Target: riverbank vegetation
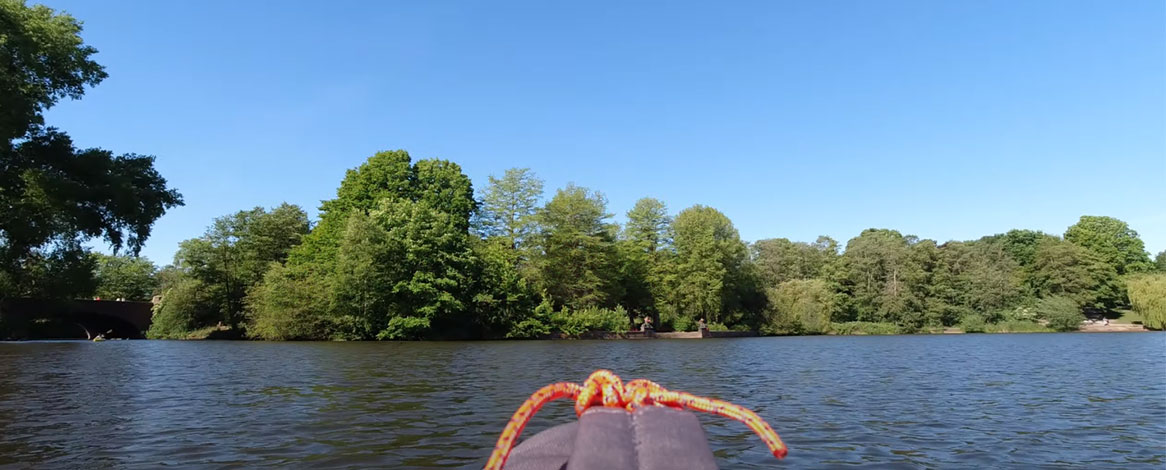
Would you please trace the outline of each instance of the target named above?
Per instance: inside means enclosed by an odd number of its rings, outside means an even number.
[[[533,338],[555,333],[578,336],[590,330],[625,331],[650,316],[661,330],[693,330],[701,318],[715,330],[753,330],[768,334],[870,334],[936,332],[958,327],[968,332],[1074,330],[1087,315],[1112,315],[1117,308],[1132,308],[1152,329],[1166,326],[1164,278],[1166,251],[1151,261],[1138,234],[1122,221],[1104,216],[1083,216],[1061,236],[1020,229],[972,240],[939,242],[884,228],[868,228],[844,243],[823,236],[809,243],[778,238],[742,241],[730,218],[712,206],[696,205],[676,211],[650,196],[637,201],[618,225],[601,191],[572,184],[547,193],[532,169],[511,169],[476,190],[457,163],[438,159],[415,160],[404,150],[379,152],[345,174],[334,199],[323,202],[316,222],[296,205],[246,209],[214,219],[204,234],[182,242],[171,264],[161,269],[136,256],[156,219],[184,201],[153,168],[153,157],[76,148],[66,134],[45,124],[43,112],[63,98],[77,98],[107,76],[80,37],[81,24],[69,16],[20,1],[0,0],[0,98],[0,217],[0,297],[156,299],[151,338],[184,338],[220,332],[260,339],[314,339]],[[99,237],[112,247],[115,257],[91,253],[83,244]]]
[[[183,242],[172,266],[166,267],[151,337],[180,337],[184,331],[221,324],[260,339],[536,338],[558,333],[575,337],[591,330],[627,331],[649,315],[661,330],[693,330],[701,317],[719,329],[757,330],[765,334],[878,334],[939,332],[956,327],[968,332],[1074,331],[1088,315],[1108,315],[1121,306],[1150,311],[1155,308],[1156,269],[1137,234],[1120,219],[1085,215],[1061,236],[1021,229],[973,240],[940,243],[887,229],[867,229],[843,245],[826,236],[809,243],[777,238],[748,243],[740,238],[730,219],[715,208],[698,205],[673,213],[659,200],[644,197],[627,212],[624,224],[615,224],[602,192],[570,184],[544,199],[543,184],[530,169],[510,169],[477,192],[455,162],[412,159],[404,150],[378,153],[345,175],[334,199],[323,202],[319,220],[313,227],[302,209],[287,204],[268,211],[259,207],[216,219],[204,236]]]

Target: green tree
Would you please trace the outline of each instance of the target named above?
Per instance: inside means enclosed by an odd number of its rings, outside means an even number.
[[[34,249],[24,256],[18,274],[13,277],[7,294],[19,297],[46,299],[75,299],[92,297],[96,287],[96,281],[93,275],[95,264],[89,252],[82,247],[77,240],[69,240],[47,249]],[[0,292],[0,298],[5,293]]]
[[[49,279],[37,278],[38,272],[83,273],[92,269],[88,256],[79,246],[90,238],[101,237],[116,251],[126,247],[135,255],[149,235],[152,224],[168,209],[182,204],[181,195],[166,187],[166,182],[153,167],[153,157],[130,154],[115,157],[111,152],[99,149],[76,149],[67,134],[44,126],[43,112],[64,98],[81,98],[87,86],[94,86],[107,76],[100,65],[89,58],[97,51],[83,43],[79,21],[43,6],[27,6],[24,1],[4,0],[0,2],[0,208],[0,271],[4,280],[0,295],[34,295],[77,296],[91,290],[92,282],[70,277],[69,282],[81,282],[76,288],[44,288]]]
[[[252,329],[259,338],[284,338],[322,337],[346,339],[407,339],[423,337],[470,337],[478,326],[471,303],[477,286],[471,276],[482,269],[475,257],[469,233],[471,214],[476,210],[472,185],[457,164],[443,160],[421,160],[413,164],[405,151],[377,152],[358,168],[348,171],[337,192],[337,198],[321,204],[321,221],[288,256],[286,266],[272,268],[261,284],[251,289],[255,298],[248,301]],[[312,289],[299,307],[275,298],[281,285],[304,285]],[[306,329],[295,326],[294,318],[307,318],[312,326]]]
[[[340,239],[352,213],[369,213],[381,199],[388,198],[413,199],[411,158],[408,153],[402,150],[377,152],[357,168],[348,170],[337,191],[337,197],[323,202],[320,207],[319,222],[304,239],[302,244],[289,254],[289,262],[295,265],[314,263],[328,265],[336,261]],[[325,265],[323,271],[327,272],[329,267]]]
[[[270,270],[265,273],[263,281],[253,287],[246,299],[250,322],[247,327],[248,336],[259,339],[277,340],[344,339],[343,331],[352,331],[330,316],[327,277],[309,266],[288,267],[275,263]]]
[[[1148,271],[1153,268],[1143,243],[1136,231],[1132,230],[1127,223],[1111,217],[1095,216],[1082,216],[1078,223],[1068,228],[1064,236],[1066,240],[1093,251],[1104,261],[1114,268],[1118,275]]]
[[[911,248],[919,242],[914,236],[904,236],[895,230],[877,229],[867,229],[857,237],[850,240],[841,258],[838,276],[840,288],[847,295],[844,319],[871,322],[890,322],[905,326],[922,326],[924,304],[919,295],[925,285],[925,273],[919,253]],[[930,251],[934,250],[934,242],[929,242],[924,249]]]
[[[366,217],[355,213],[341,244],[334,286],[334,303],[338,314],[357,319],[359,325],[367,325],[368,330],[354,332],[359,336],[386,339],[411,339],[435,334],[464,337],[468,335],[467,304],[470,282],[467,276],[474,262],[464,222],[466,218],[435,210],[428,202],[385,199],[379,208]]]
[[[514,329],[530,316],[536,304],[537,294],[532,283],[517,267],[519,263],[519,255],[506,237],[493,237],[486,240],[471,240],[474,257],[477,262],[474,272],[473,280],[474,286],[472,290],[474,294],[472,301],[474,321],[482,328],[482,335],[489,337],[501,337],[511,335],[518,337],[528,336]]]
[[[1166,272],[1166,250],[1158,253],[1155,258],[1155,262],[1156,270],[1160,272]]]
[[[549,295],[556,306],[565,306],[575,310],[596,306],[611,306],[619,296],[616,278],[615,226],[607,221],[611,216],[606,210],[606,198],[600,193],[570,184],[555,195],[538,214],[539,228],[536,250],[541,254],[536,261],[540,288]]]
[[[768,303],[765,316],[767,321],[762,330],[771,333],[794,334],[821,334],[828,331],[834,308],[834,293],[826,281],[819,279],[797,279],[786,281],[767,291]]]
[[[748,250],[731,221],[722,213],[710,207],[697,205],[680,212],[674,219],[672,228],[675,254],[672,258],[665,282],[667,288],[663,302],[668,310],[677,317],[692,321],[703,317],[709,322],[724,322],[728,314],[742,311],[749,290],[757,288],[748,273]]]
[[[973,314],[984,320],[995,322],[1001,320],[1002,312],[1024,301],[1023,276],[1018,263],[1000,244],[981,241],[973,242],[949,242],[939,247],[937,261],[930,269],[932,275],[926,297],[930,316],[943,325],[951,325],[965,317]]]
[[[1143,317],[1143,325],[1149,328],[1159,330],[1166,329],[1166,274],[1157,273],[1135,276],[1128,280],[1128,292],[1131,308]]]
[[[476,231],[484,237],[503,237],[511,241],[512,247],[516,248],[523,245],[537,230],[536,216],[543,193],[543,182],[528,168],[512,168],[507,170],[502,178],[489,177],[489,183],[482,197],[479,212],[475,221]]]
[[[1011,230],[1007,233],[983,237],[979,242],[998,245],[1003,251],[1007,253],[1022,267],[1028,267],[1033,263],[1038,243],[1043,240],[1059,238],[1039,231],[1027,230]]]
[[[123,299],[131,301],[150,301],[157,289],[158,282],[156,277],[157,267],[146,258],[127,256],[112,256],[101,254],[91,254],[95,262],[96,295],[104,299]]]
[[[186,315],[210,323],[196,325],[202,328],[222,322],[226,325],[237,326],[246,322],[244,299],[249,289],[262,280],[271,263],[282,263],[310,228],[306,214],[299,206],[283,204],[269,211],[259,207],[216,218],[203,236],[182,242],[175,256],[174,266],[182,276],[198,280],[202,290],[199,303],[188,302],[175,305],[197,305],[201,308],[212,304],[216,313],[212,315],[192,314]],[[163,297],[170,294],[164,290]]]
[[[1071,298],[1063,296],[1052,296],[1040,300],[1036,305],[1035,310],[1038,317],[1046,321],[1049,328],[1059,332],[1075,331],[1079,330],[1081,324],[1085,319],[1077,302]]]
[[[751,245],[752,257],[763,283],[768,286],[775,286],[786,281],[798,279],[812,279],[825,276],[830,265],[835,262],[838,255],[838,243],[829,237],[821,235],[814,243],[794,242],[784,238],[760,240]]]
[[[628,308],[631,315],[638,317],[644,315],[656,316],[657,295],[663,287],[664,266],[671,246],[670,226],[672,221],[663,202],[653,198],[641,198],[627,213],[627,223],[624,227],[617,245],[620,263],[620,277],[624,290],[624,297],[620,304]]]
[[[103,67],[90,58],[98,50],[85,44],[80,36],[82,30],[81,23],[68,14],[60,13],[42,5],[28,6],[23,0],[2,0],[0,4],[0,141],[9,141],[23,136],[37,126],[43,124],[43,111],[65,98],[78,99],[84,94],[86,86],[95,86],[107,77]]]
[[[154,305],[151,325],[146,336],[152,339],[183,339],[193,330],[216,322],[219,317],[215,301],[207,292],[206,286],[197,279],[186,277],[172,285],[166,290],[159,303]]]
[[[1045,239],[1038,244],[1033,263],[1027,273],[1027,281],[1035,295],[1040,298],[1059,296],[1070,298],[1079,305],[1088,309],[1103,310],[1111,309],[1121,303],[1123,295],[1120,290],[1115,270],[1095,253],[1078,245],[1059,239]]]

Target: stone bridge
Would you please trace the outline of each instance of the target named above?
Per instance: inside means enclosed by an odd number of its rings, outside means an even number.
[[[47,339],[91,339],[100,333],[111,338],[141,339],[152,322],[152,302],[147,302],[80,300],[62,301],[16,298],[0,300],[0,339]]]

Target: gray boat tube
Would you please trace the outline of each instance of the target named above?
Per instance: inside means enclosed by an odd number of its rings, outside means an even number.
[[[647,406],[630,413],[620,408],[593,407],[584,412],[576,422],[559,425],[535,434],[515,447],[507,460],[504,470],[716,470],[717,466],[706,436],[697,417],[691,412],[667,407]]]

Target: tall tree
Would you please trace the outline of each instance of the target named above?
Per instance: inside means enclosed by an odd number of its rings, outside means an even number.
[[[1005,249],[1002,244],[983,241],[970,242],[949,242],[939,247],[936,263],[928,270],[932,273],[924,299],[929,317],[944,325],[954,325],[963,317],[972,314],[980,316],[989,321],[997,321],[1002,310],[1016,305],[1024,299],[1023,278],[1019,264]]]
[[[606,198],[600,193],[571,184],[558,191],[538,214],[540,231],[537,237],[537,250],[541,253],[537,260],[539,284],[551,297],[556,306],[565,306],[576,309],[594,306],[611,306],[618,297],[615,275],[615,226],[608,221],[612,215],[606,212]]]
[[[506,170],[502,178],[489,177],[489,183],[481,199],[480,210],[475,221],[475,230],[484,237],[506,237],[514,248],[521,246],[535,233],[537,227],[536,215],[543,192],[543,182],[528,168],[512,168]]]
[[[1166,329],[1166,274],[1155,273],[1151,274],[1133,276],[1128,281],[1128,291],[1131,308],[1142,316],[1144,325],[1149,328],[1159,330]]]
[[[128,256],[112,256],[100,254],[92,254],[96,267],[96,295],[105,299],[116,299],[121,298],[132,301],[149,301],[156,291],[158,283],[156,276],[157,268],[152,262],[145,258]]]
[[[1166,250],[1158,253],[1155,258],[1155,262],[1156,270],[1160,272],[1166,272]]]
[[[824,276],[827,269],[838,258],[838,245],[836,241],[827,236],[820,236],[814,243],[794,242],[784,238],[759,240],[751,245],[752,257],[761,278],[766,286],[774,287],[781,283],[789,280],[818,278]]]
[[[768,305],[765,314],[766,322],[762,330],[770,333],[793,334],[820,334],[828,331],[834,308],[834,295],[827,282],[821,279],[796,279],[784,282],[773,288],[767,289]]]
[[[1111,217],[1097,216],[1082,216],[1079,222],[1068,228],[1064,236],[1066,240],[1088,249],[1100,256],[1104,261],[1114,268],[1119,275],[1130,273],[1148,271],[1152,269],[1152,264],[1138,233],[1130,228],[1127,223]]]
[[[901,324],[922,319],[918,314],[923,311],[922,301],[918,296],[923,269],[919,257],[913,254],[912,246],[919,242],[914,236],[904,236],[897,231],[882,229],[867,229],[857,237],[850,240],[841,258],[839,280],[844,293],[849,295],[847,309],[852,320],[892,322]]]
[[[1034,262],[1027,272],[1027,281],[1036,295],[1041,298],[1057,297],[1061,296],[1073,299],[1083,308],[1099,310],[1111,309],[1121,303],[1123,297],[1114,268],[1094,252],[1076,244],[1058,239],[1046,239],[1039,242],[1034,258]]]
[[[103,67],[90,58],[98,50],[85,44],[80,36],[82,30],[81,23],[69,15],[57,12],[43,5],[27,6],[23,0],[0,0],[0,142],[7,142],[25,135],[44,122],[43,112],[65,98],[79,99],[84,93],[86,86],[95,86],[108,76]]]
[[[664,263],[671,245],[670,225],[672,221],[663,202],[653,198],[641,198],[627,213],[627,223],[622,230],[618,245],[620,268],[620,277],[624,290],[623,298],[620,303],[635,317],[646,315],[656,316],[657,293],[663,288]]]
[[[472,214],[476,209],[471,182],[458,165],[444,160],[428,159],[412,163],[406,151],[378,152],[359,167],[348,171],[337,192],[337,198],[322,203],[320,222],[289,255],[286,266],[272,268],[247,302],[253,330],[262,338],[298,338],[307,335],[355,339],[397,339],[440,336],[466,336],[474,321],[469,316],[474,284],[470,278],[477,268],[468,231]],[[279,300],[277,286],[302,285],[316,289],[298,306]],[[308,318],[313,326],[307,329],[294,327],[292,318]]]
[[[667,206],[662,202],[653,198],[640,198],[626,214],[628,220],[622,232],[622,238],[628,240],[640,251],[647,253],[653,253],[669,247],[672,243],[670,229],[672,218],[668,215]]]
[[[747,270],[748,254],[747,248],[729,218],[719,211],[710,207],[697,205],[681,211],[675,218],[672,229],[675,253],[666,281],[668,288],[664,302],[677,317],[690,320],[695,320],[702,317],[711,322],[723,321],[730,314],[741,310],[746,295],[740,287],[750,281]]]
[[[983,237],[979,241],[986,243],[998,245],[1022,267],[1028,267],[1033,263],[1037,246],[1040,241],[1050,239],[1057,239],[1058,237],[1038,231],[1013,229],[1003,234],[999,234]]]
[[[168,209],[182,204],[181,195],[169,188],[153,166],[153,157],[130,154],[115,157],[111,152],[99,149],[77,149],[66,134],[44,126],[43,112],[63,98],[81,98],[87,86],[94,86],[107,76],[101,66],[89,58],[97,51],[82,41],[79,21],[43,6],[28,6],[22,1],[0,0],[0,208],[0,279],[0,295],[78,295],[84,289],[48,290],[33,285],[46,280],[36,278],[39,260],[51,260],[55,263],[73,263],[67,267],[55,264],[53,268],[79,274],[91,269],[89,258],[79,246],[90,238],[101,237],[116,251],[127,247],[135,255],[149,235],[152,224]]]
[[[413,171],[409,154],[403,150],[377,152],[356,168],[347,170],[334,199],[323,201],[319,209],[320,221],[304,239],[302,244],[289,254],[289,262],[296,265],[313,263],[327,265],[336,261],[339,244],[352,213],[368,214],[383,198],[413,199]]]
[[[244,298],[248,290],[260,281],[272,263],[283,262],[308,231],[309,226],[306,213],[299,207],[285,203],[269,211],[259,207],[216,218],[203,236],[182,242],[176,255],[174,265],[183,275],[199,281],[204,288],[205,301],[189,303],[200,306],[213,305],[216,312],[195,315],[201,318],[214,318],[229,325],[238,324],[244,320]]]

